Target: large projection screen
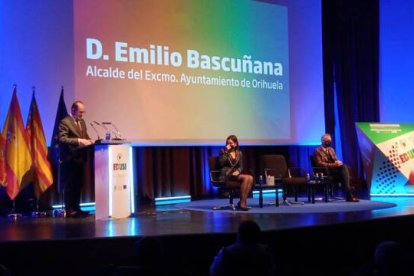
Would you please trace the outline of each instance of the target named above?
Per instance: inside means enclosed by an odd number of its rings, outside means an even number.
[[[168,1],[101,0],[97,1],[82,1],[74,0],[74,73],[75,85],[74,98],[83,100],[87,106],[87,117],[91,122],[111,121],[121,132],[123,137],[140,144],[191,145],[209,145],[222,144],[227,135],[235,133],[244,144],[260,145],[283,144],[311,144],[319,139],[324,130],[322,72],[320,5],[319,1],[301,1],[318,3],[308,10],[309,3],[288,3],[296,1],[273,1],[269,3],[257,1],[190,1],[186,0]]]

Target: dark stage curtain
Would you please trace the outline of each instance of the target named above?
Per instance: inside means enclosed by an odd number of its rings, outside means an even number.
[[[217,155],[222,147],[214,146],[182,147],[153,147],[134,147],[134,155],[135,175],[134,184],[137,205],[152,201],[158,197],[165,197],[191,195],[192,199],[197,199],[217,196],[218,191],[210,183],[209,179],[208,156]],[[313,152],[315,146],[243,146],[240,140],[243,153],[244,168],[252,173],[256,179],[262,173],[259,168],[260,156],[266,154],[284,154],[290,166],[302,166],[305,170],[310,171],[309,155]],[[82,190],[82,202],[94,202],[93,151],[89,151],[86,167],[85,184]],[[39,206],[41,210],[49,208],[53,205],[62,203],[62,194],[55,182],[41,197]],[[30,185],[16,197],[16,206],[19,211],[28,212],[35,209],[33,198],[32,184]],[[5,213],[12,208],[12,203],[5,194],[4,189],[0,189],[0,214]]]
[[[351,166],[354,179],[358,179],[360,188],[366,188],[355,128],[355,122],[379,122],[379,93],[378,89],[379,77],[379,0],[373,0],[360,1],[356,0],[322,0],[323,51],[325,114],[326,131],[333,134],[337,127],[340,135],[344,162]],[[336,120],[335,114],[336,110],[338,115]]]
[[[202,146],[198,147],[139,147],[135,148],[135,156],[137,173],[136,182],[138,200],[152,200],[157,197],[164,197],[186,195],[191,195],[193,199],[209,197],[213,196],[218,192],[209,184],[209,179],[208,156],[218,155],[221,147],[213,147]],[[288,163],[292,166],[300,166],[309,171],[310,167],[309,155],[313,152],[314,146],[241,146],[243,153],[243,158],[244,168],[252,173],[256,179],[262,173],[259,168],[259,164],[260,156],[266,154],[282,154],[286,156]]]

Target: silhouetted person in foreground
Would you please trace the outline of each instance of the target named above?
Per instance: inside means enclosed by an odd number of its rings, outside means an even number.
[[[239,225],[237,240],[231,245],[220,250],[218,254],[215,257],[210,269],[210,273],[212,276],[221,275],[235,275],[239,276],[244,275],[253,275],[257,276],[262,275],[275,275],[275,270],[274,259],[267,246],[259,243],[261,232],[260,227],[253,221],[244,221]]]
[[[353,276],[403,276],[414,275],[406,250],[398,243],[394,241],[384,241],[379,243],[376,247],[375,252],[373,258],[373,263],[366,265],[362,266]]]
[[[402,246],[398,243],[394,241],[382,241],[376,248],[374,258],[374,262],[376,270],[376,275],[380,275],[383,276],[387,275],[391,276],[413,275],[409,270],[409,265],[406,253]]]
[[[165,267],[164,250],[161,241],[154,237],[144,237],[136,243],[135,251],[136,257],[137,268],[140,275],[165,275]]]
[[[164,256],[164,250],[161,241],[154,237],[145,237],[140,240],[136,242],[134,250],[135,260],[134,265],[124,266],[110,266],[107,270],[105,275],[112,276],[130,276],[134,275],[147,276],[159,276],[166,275],[166,264]]]
[[[1,264],[0,265],[0,276],[10,276],[12,275],[9,269],[5,266]]]

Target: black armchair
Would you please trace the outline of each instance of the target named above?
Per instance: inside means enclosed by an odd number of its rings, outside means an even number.
[[[221,178],[221,171],[219,167],[218,156],[209,156],[208,159],[209,167],[210,181],[213,186],[219,188],[220,192],[225,192],[228,194],[229,202],[228,204],[221,206],[217,206],[212,208],[215,210],[227,209],[229,208],[233,210],[236,210],[236,208],[233,201],[234,199],[235,190],[239,185],[239,183],[235,181],[231,181],[227,180]]]
[[[325,183],[326,183],[325,189],[326,197],[325,201],[332,200],[340,200],[344,198],[339,197],[335,197],[335,189],[341,185],[341,181],[339,177],[337,175],[331,174],[328,167],[320,166],[317,163],[314,155],[312,153],[310,156],[310,160],[312,168],[312,173],[315,179],[316,178],[322,178],[324,182]]]
[[[275,177],[275,184],[282,187],[283,193],[283,203],[287,205],[294,204],[305,204],[298,201],[298,191],[300,186],[306,186],[307,183],[304,169],[299,167],[288,167],[285,157],[282,155],[262,155],[261,158],[261,165],[264,170],[265,175],[270,175]],[[292,190],[294,195],[294,202],[287,201],[287,195],[290,189]]]

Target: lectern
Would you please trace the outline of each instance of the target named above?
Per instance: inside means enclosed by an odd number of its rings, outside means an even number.
[[[129,144],[116,141],[104,141],[94,147],[94,173],[95,202],[96,208],[95,219],[122,218],[129,217],[134,211],[133,167],[132,148]]]

